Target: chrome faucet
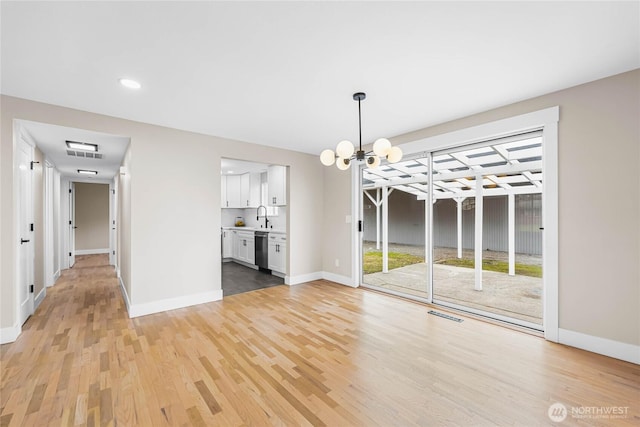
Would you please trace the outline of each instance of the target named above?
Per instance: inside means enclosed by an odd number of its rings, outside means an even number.
[[[267,210],[266,206],[262,205],[259,205],[257,209],[257,221],[259,221],[259,218],[260,208],[264,208],[265,214],[264,213],[265,221],[265,226],[264,224],[265,229],[269,227],[267,225],[269,221],[267,215]]]

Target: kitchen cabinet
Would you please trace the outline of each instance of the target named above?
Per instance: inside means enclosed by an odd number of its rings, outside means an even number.
[[[233,258],[234,254],[233,247],[233,231],[229,230],[222,230],[222,258]]]
[[[222,201],[222,208],[240,208],[244,207],[242,202],[241,187],[241,175],[226,175],[222,181],[225,186],[222,190],[222,193],[226,199]]]
[[[240,261],[250,264],[255,264],[255,241],[254,232],[244,231],[235,231],[234,238],[234,258]]]
[[[287,204],[286,195],[286,166],[270,165],[267,170],[268,192],[268,204],[271,206],[284,206]]]
[[[256,208],[260,205],[261,179],[260,173],[246,173],[241,176],[241,199],[242,207]]]
[[[227,201],[227,188],[226,190],[227,182],[227,176],[222,174],[221,179],[221,207],[226,207]]]
[[[286,275],[287,251],[286,247],[287,239],[286,234],[276,233],[269,233],[268,254],[268,268],[274,272],[278,272]]]

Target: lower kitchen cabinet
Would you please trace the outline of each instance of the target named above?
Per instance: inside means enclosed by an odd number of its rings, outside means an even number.
[[[234,254],[233,247],[234,240],[233,235],[234,237],[234,232],[230,230],[222,230],[222,258],[233,258]]]
[[[234,257],[240,261],[250,264],[255,264],[255,239],[253,230],[252,232],[237,231],[234,235]]]
[[[268,254],[268,268],[273,271],[286,274],[286,262],[287,258],[286,241],[287,239],[285,234],[273,233],[269,233]]]

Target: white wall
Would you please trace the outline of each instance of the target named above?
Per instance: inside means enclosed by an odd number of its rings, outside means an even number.
[[[103,253],[104,250],[109,248],[109,235],[110,231],[109,218],[109,211],[110,193],[108,184],[84,183],[75,183],[75,225],[77,228],[75,231],[75,246],[76,254]]]

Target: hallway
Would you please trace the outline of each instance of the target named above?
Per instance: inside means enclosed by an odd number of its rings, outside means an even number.
[[[548,408],[554,401],[576,406],[610,405],[629,408],[624,418],[615,420],[618,425],[637,425],[640,415],[638,405],[640,368],[633,364],[548,342],[538,338],[471,319],[459,323],[427,314],[431,307],[376,293],[318,281],[294,287],[278,286],[225,298],[220,301],[129,320],[117,281],[106,255],[78,256],[76,265],[61,278],[26,324],[17,342],[0,346],[2,367],[0,426],[81,425],[101,426],[221,425],[488,425],[503,424],[532,425],[549,424]],[[602,420],[582,419],[583,424],[601,425]]]

